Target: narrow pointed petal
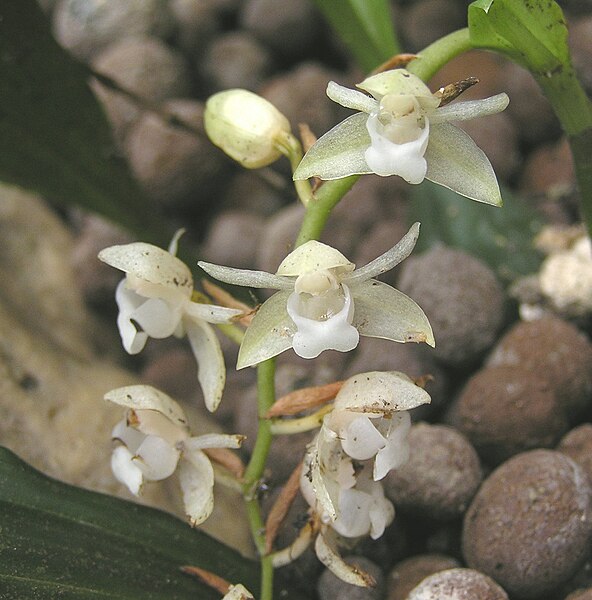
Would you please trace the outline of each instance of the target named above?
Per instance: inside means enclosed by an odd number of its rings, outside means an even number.
[[[368,115],[364,113],[357,113],[347,118],[321,137],[308,151],[298,166],[293,176],[294,180],[304,180],[315,176],[325,180],[333,180],[356,174],[367,174],[372,173],[365,160],[364,154],[371,142],[366,126]]]
[[[419,235],[420,223],[416,222],[411,227],[405,236],[392,248],[366,265],[342,277],[342,281],[348,285],[359,283],[375,277],[392,269],[410,255],[414,248]]]
[[[210,515],[213,509],[214,503],[213,489],[214,483],[214,473],[210,462],[206,455],[200,451],[186,452],[179,465],[179,479],[183,495],[185,511],[192,526],[197,526],[206,520]]]
[[[158,481],[166,478],[173,474],[177,466],[180,454],[180,452],[161,437],[152,435],[148,435],[139,447],[136,452],[133,459],[134,464],[140,469],[147,480]]]
[[[168,251],[171,255],[176,256],[178,249],[178,245],[179,239],[183,236],[186,231],[186,228],[179,228],[174,234],[168,247]]]
[[[442,123],[432,127],[429,143],[425,154],[428,164],[426,178],[471,199],[488,204],[498,206],[502,206],[502,200],[497,180],[491,164],[483,152],[465,132],[449,123]]]
[[[242,286],[257,288],[282,289],[288,289],[293,288],[293,282],[292,280],[269,273],[261,271],[239,269],[210,263],[203,261],[199,261],[198,264],[205,272],[214,278],[225,283]]]
[[[189,450],[202,450],[208,448],[226,448],[239,449],[245,438],[243,435],[235,434],[213,434],[206,434],[190,438],[184,442],[184,447]]]
[[[370,280],[359,284],[352,290],[355,306],[353,324],[359,331],[361,335],[393,340],[399,342],[427,342],[431,347],[435,345],[432,329],[424,312],[414,301],[401,292],[381,282],[374,280]]]
[[[154,410],[166,416],[170,421],[183,427],[187,427],[187,420],[184,412],[178,404],[167,395],[151,386],[145,385],[133,385],[115,389],[105,394],[104,399],[119,405],[136,410]]]
[[[133,495],[139,495],[143,481],[143,475],[141,470],[132,462],[133,454],[124,446],[118,446],[113,451],[111,459],[111,468],[114,475],[117,480],[128,488]]]
[[[462,121],[494,114],[501,112],[509,105],[509,98],[505,92],[494,96],[479,100],[461,101],[449,104],[435,110],[429,117],[432,124],[437,124],[452,121]]]
[[[191,302],[185,306],[185,313],[197,319],[211,323],[228,323],[235,317],[242,314],[241,310],[218,306],[216,305]]]
[[[223,355],[216,335],[212,327],[203,321],[186,319],[185,323],[186,331],[193,353],[196,359],[198,368],[197,375],[204,397],[205,404],[210,412],[215,412],[221,400],[225,384],[226,372]]]
[[[335,102],[347,108],[362,112],[369,113],[375,110],[378,104],[376,100],[363,93],[340,85],[330,80],[327,87],[326,93],[329,98]]]
[[[334,574],[340,579],[347,583],[361,587],[370,587],[375,584],[373,578],[368,574],[356,567],[345,562],[328,541],[323,533],[317,536],[315,544],[315,552],[319,560]]]
[[[292,291],[280,291],[271,296],[259,309],[247,330],[239,351],[237,369],[240,369],[257,364],[267,359],[275,356],[292,347],[293,336],[296,331],[296,326],[287,313],[287,301]]]

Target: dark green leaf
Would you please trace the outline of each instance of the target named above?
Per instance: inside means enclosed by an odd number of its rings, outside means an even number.
[[[489,48],[502,52],[532,71],[549,76],[556,70],[569,67],[570,57],[567,42],[567,30],[561,9],[556,2],[549,0],[478,0],[469,6],[468,18],[471,41],[477,47]]]
[[[258,587],[258,565],[243,558],[236,552],[172,516],[163,512],[97,493],[76,488],[49,478],[31,468],[6,449],[0,447],[0,597],[4,600],[32,600],[77,599],[176,600],[219,599],[220,595],[193,578],[179,571],[180,566],[190,564],[215,572],[231,582],[242,583],[255,593]]]
[[[360,65],[367,73],[399,52],[398,45],[393,28],[389,2],[385,0],[314,0],[329,22],[342,38]]]
[[[34,190],[58,203],[79,205],[103,215],[139,233],[148,241],[168,243],[169,232],[163,231],[162,224],[151,211],[115,148],[105,116],[88,86],[89,72],[58,46],[51,36],[46,19],[34,0],[1,0],[0,5],[0,180]]]
[[[536,214],[522,202],[511,197],[508,192],[503,191],[504,206],[499,208],[472,202],[445,188],[426,181],[419,186],[413,187],[410,218],[411,222],[421,221],[421,230],[417,246],[419,252],[426,250],[435,244],[440,243],[463,250],[479,258],[488,264],[504,282],[509,283],[519,276],[525,275],[536,271],[541,261],[541,256],[534,248],[532,243],[534,235],[540,230],[541,223]]]

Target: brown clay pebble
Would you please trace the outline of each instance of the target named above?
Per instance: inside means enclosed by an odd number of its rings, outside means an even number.
[[[433,574],[444,570],[453,569],[460,566],[458,561],[451,557],[439,554],[425,554],[412,557],[400,562],[391,570],[387,582],[387,600],[406,600],[410,591],[418,585],[423,580],[427,577]]]
[[[511,595],[521,599],[545,597],[555,588],[569,579],[585,559],[592,535],[591,489],[582,469],[571,459],[558,452],[547,450],[534,450],[514,457],[495,470],[481,487],[465,516],[463,534],[463,554],[468,566],[494,577]]]
[[[500,284],[489,267],[479,260],[461,251],[439,245],[416,257],[411,257],[404,262],[398,284],[398,288],[417,302],[427,315],[434,331],[436,346],[432,353],[438,360],[450,366],[459,367],[471,365],[492,345],[503,318],[503,292]]]
[[[406,600],[508,600],[508,595],[498,584],[489,577],[477,571],[470,569],[457,568],[439,572],[423,580],[408,596]]]
[[[513,455],[526,450],[543,447],[552,448],[568,428],[566,417],[559,407],[555,395],[546,380],[520,366],[497,366],[480,370],[468,381],[449,413],[449,422],[467,436],[483,459],[492,464],[498,464]]]
[[[575,422],[580,414],[588,408],[592,402],[592,343],[573,325],[559,318],[550,317],[530,322],[520,322],[507,332],[497,344],[487,361],[488,366],[501,365],[519,365],[524,369],[530,371],[551,384],[561,405],[565,410],[570,421]]]
[[[430,425],[423,422],[412,426],[408,438],[410,449],[410,457],[407,463],[398,469],[391,471],[385,479],[385,490],[387,495],[398,508],[419,516],[445,520],[452,519],[463,514],[478,488],[482,477],[481,469],[477,453],[466,438],[453,428],[441,425]]]
[[[592,589],[587,589],[583,590],[578,590],[568,595],[564,600],[592,600]]]
[[[562,438],[556,449],[571,458],[583,468],[592,484],[592,424],[586,423],[573,429]]]

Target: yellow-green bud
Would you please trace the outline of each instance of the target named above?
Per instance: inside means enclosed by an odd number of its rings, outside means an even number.
[[[279,148],[281,142],[290,132],[290,125],[287,119],[267,100],[249,91],[241,89],[225,90],[212,96],[207,100],[204,116],[204,123],[206,132],[212,142],[244,167],[252,169],[267,166],[279,158],[282,153]]]

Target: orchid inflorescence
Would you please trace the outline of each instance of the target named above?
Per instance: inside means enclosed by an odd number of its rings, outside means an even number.
[[[326,350],[349,352],[357,347],[360,336],[435,345],[429,319],[412,299],[377,279],[411,254],[419,236],[420,223],[415,223],[401,240],[381,256],[358,268],[336,249],[313,239],[299,245],[285,257],[275,273],[240,269],[199,261],[199,265],[209,276],[231,285],[276,290],[246,321],[240,308],[212,304],[206,295],[194,291],[191,269],[175,256],[179,234],[174,237],[168,251],[142,242],[103,249],[98,258],[126,274],[115,291],[119,312],[117,321],[124,349],[132,355],[142,351],[149,337],[187,336],[198,364],[198,378],[208,410],[216,411],[224,391],[225,365],[213,325],[234,327],[249,322],[238,351],[237,369],[257,366],[290,349],[302,358],[313,359]],[[488,159],[467,135],[449,122],[497,113],[509,104],[505,93],[478,101],[448,103],[441,92],[432,93],[420,79],[405,69],[395,69],[366,78],[355,92],[330,81],[326,94],[333,100],[358,112],[321,137],[302,158],[287,119],[270,103],[246,90],[231,90],[212,96],[205,107],[204,126],[212,141],[244,167],[257,168],[271,164],[283,154],[290,156],[296,181],[314,178],[330,180],[358,174],[398,175],[413,185],[428,179],[478,201],[496,205],[502,204],[498,184]],[[380,537],[394,518],[395,508],[385,496],[381,482],[390,470],[399,468],[410,456],[406,437],[411,425],[409,410],[431,401],[427,392],[401,372],[364,372],[346,380],[332,402],[302,421],[320,428],[304,452],[299,487],[310,508],[310,520],[291,547],[268,555],[276,567],[292,561],[313,541],[318,558],[341,579],[358,586],[371,585],[370,577],[344,562],[337,549],[341,538]],[[137,385],[111,391],[105,399],[126,408],[126,417],[113,428],[112,469],[117,479],[138,496],[147,481],[162,481],[177,472],[187,514],[192,525],[202,523],[212,511],[214,472],[207,449],[238,449],[243,439],[240,435],[210,434],[193,437],[183,409],[165,394],[149,386]],[[298,421],[288,410],[283,426],[265,430],[289,432]],[[314,203],[312,187],[296,189],[307,208]],[[253,597],[239,584],[228,589],[228,598]],[[248,502],[252,502],[255,481],[241,481]]]

